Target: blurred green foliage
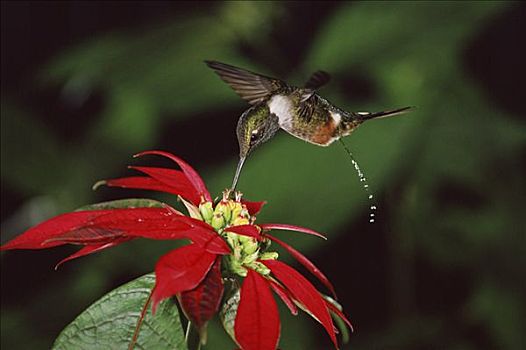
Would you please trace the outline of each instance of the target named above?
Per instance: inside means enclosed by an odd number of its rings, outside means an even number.
[[[319,230],[354,254],[382,258],[387,272],[382,277],[385,281],[385,300],[360,300],[350,292],[339,296],[357,329],[346,349],[414,349],[425,348],[474,349],[485,348],[518,349],[524,346],[526,245],[522,208],[526,192],[523,157],[526,143],[526,124],[494,103],[465,69],[465,47],[497,16],[513,8],[512,2],[363,2],[338,4],[314,33],[302,60],[282,78],[300,85],[314,69],[330,71],[336,81],[321,92],[338,106],[351,110],[378,110],[414,105],[418,108],[409,115],[367,123],[347,139],[381,204],[379,223],[386,245],[386,257],[360,247],[362,231],[349,229],[364,226],[369,203],[341,147],[318,148],[282,134],[257,151],[248,160],[238,186],[249,199],[269,201],[258,221],[292,223]],[[133,153],[163,146],[162,133],[176,139],[184,136],[177,127],[188,122],[195,137],[184,147],[209,149],[205,163],[186,157],[200,172],[214,195],[230,184],[237,160],[235,147],[229,159],[214,159],[215,148],[223,143],[235,145],[234,121],[247,106],[202,63],[203,59],[215,59],[274,76],[266,67],[253,62],[239,50],[240,44],[261,57],[273,56],[289,68],[292,64],[276,43],[272,25],[290,16],[291,4],[276,2],[224,2],[209,12],[197,11],[188,16],[97,34],[60,52],[40,68],[38,76],[27,83],[41,88],[58,87],[64,104],[78,105],[98,92],[103,95],[103,107],[69,140],[59,139],[37,110],[22,105],[10,91],[2,91],[1,116],[1,187],[23,200],[2,224],[2,242],[45,218],[105,198],[116,198],[118,190],[91,191],[90,186],[99,179],[121,176]],[[164,243],[136,241],[70,264],[57,272],[38,269],[35,277],[30,266],[21,267],[15,279],[15,254],[27,260],[32,252],[12,252],[2,255],[3,281],[36,280],[42,289],[22,294],[15,304],[2,303],[1,326],[3,348],[47,348],[63,326],[85,307],[118,284],[152,270],[157,258],[172,247]],[[314,322],[303,315],[293,318],[283,309],[282,349],[327,348],[329,338],[315,339]],[[336,83],[350,72],[365,74],[375,89],[374,99],[351,104],[344,86]],[[339,263],[326,274],[347,284],[346,291],[360,288],[361,281],[349,272],[346,254],[331,257]],[[294,237],[294,245],[311,256],[321,256],[328,246],[311,238]],[[360,318],[353,318],[353,311],[376,304],[387,305],[380,315],[368,315],[380,321],[362,326]],[[210,330],[209,341],[215,350],[234,347],[216,322]],[[213,139],[201,137],[201,128],[213,129],[225,123],[233,125],[228,134],[216,134]],[[67,253],[65,249],[31,258],[37,264]],[[20,286],[2,283],[2,290],[17,290]],[[167,149],[176,154],[192,154],[186,149]],[[148,193],[148,197],[162,198],[175,204],[175,199]],[[237,114],[223,118],[226,111],[238,110]],[[429,271],[445,276],[435,281]],[[219,117],[198,120],[205,114]],[[455,294],[442,297],[443,289]]]

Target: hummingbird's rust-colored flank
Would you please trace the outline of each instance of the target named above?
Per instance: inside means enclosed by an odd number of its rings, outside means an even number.
[[[313,134],[310,139],[311,142],[317,144],[325,146],[331,143],[335,137],[337,133],[336,134],[337,129],[337,125],[334,120],[335,119],[331,119],[326,122],[318,127]]]

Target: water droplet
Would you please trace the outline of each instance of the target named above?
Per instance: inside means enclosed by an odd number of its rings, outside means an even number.
[[[340,142],[350,157],[350,159],[355,169],[363,188],[364,188],[365,192],[368,193],[368,198],[371,203],[370,210],[373,211],[377,209],[377,208],[374,201],[374,197],[372,193],[370,192],[368,182],[367,184],[367,179],[361,169],[350,150],[345,144],[341,138]],[[375,221],[373,217],[374,217],[374,213],[370,213],[371,220],[370,218],[369,223],[374,223]]]

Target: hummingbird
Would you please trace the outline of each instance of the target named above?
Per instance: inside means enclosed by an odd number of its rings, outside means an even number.
[[[368,120],[393,116],[406,112],[413,107],[406,107],[378,112],[346,112],[319,95],[317,91],[329,82],[331,78],[327,72],[319,70],[313,73],[303,87],[292,86],[281,80],[223,63],[215,61],[204,61],[208,66],[242,98],[252,105],[241,116],[238,121],[236,131],[239,147],[239,160],[233,181],[231,191],[235,190],[243,164],[250,153],[258,146],[272,138],[280,128],[295,137],[319,146],[327,146],[344,136],[351,134],[359,125]]]

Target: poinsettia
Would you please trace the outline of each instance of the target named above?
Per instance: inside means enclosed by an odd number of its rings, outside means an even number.
[[[144,175],[102,181],[97,185],[162,191],[179,196],[188,211],[188,216],[166,204],[151,200],[117,201],[97,204],[55,217],[32,228],[2,246],[0,250],[23,249],[42,249],[67,244],[82,245],[81,249],[59,263],[103,250],[136,238],[163,240],[186,239],[192,242],[160,257],[155,267],[156,282],[147,304],[151,301],[154,312],[161,300],[176,296],[187,318],[199,331],[201,342],[205,341],[206,324],[220,309],[223,300],[222,315],[224,327],[242,349],[275,349],[279,343],[280,321],[273,293],[281,299],[294,315],[298,307],[306,311],[324,327],[333,343],[337,348],[336,331],[331,317],[332,313],[351,325],[332,298],[323,296],[309,281],[293,268],[278,260],[278,253],[270,250],[271,242],[280,245],[316,277],[335,297],[334,288],[325,275],[305,256],[284,242],[270,234],[270,230],[289,230],[326,238],[321,234],[303,227],[281,224],[255,224],[256,216],[265,202],[249,202],[242,199],[240,193],[225,191],[220,201],[214,202],[203,181],[196,171],[181,159],[169,153],[160,151],[147,151],[136,156],[157,155],[166,157],[177,163],[181,170],[151,167],[131,167]],[[225,294],[225,282],[229,288]]]

